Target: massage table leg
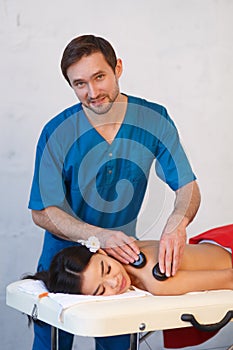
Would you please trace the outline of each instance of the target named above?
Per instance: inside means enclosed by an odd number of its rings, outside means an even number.
[[[130,349],[128,350],[139,350],[139,333],[134,333],[130,335]]]
[[[134,333],[130,335],[130,349],[128,350],[139,350],[139,343],[140,343],[146,339],[144,338],[146,338],[153,333],[155,332],[151,331],[146,334],[140,339],[139,340],[140,333]],[[55,327],[51,326],[51,350],[59,350],[59,329]],[[233,350],[233,345],[226,349],[229,350]]]
[[[51,350],[59,350],[59,329],[55,327],[51,326]],[[128,350],[139,350],[139,337],[140,333],[135,333],[130,335],[130,349]],[[152,331],[151,333],[153,333]]]
[[[55,327],[51,326],[51,349],[54,350],[59,350],[59,329]]]

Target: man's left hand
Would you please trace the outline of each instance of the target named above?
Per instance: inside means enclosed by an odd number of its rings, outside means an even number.
[[[161,272],[166,274],[167,277],[174,276],[176,273],[180,265],[186,243],[186,237],[187,239],[186,231],[186,227],[187,223],[184,217],[181,221],[181,219],[176,217],[169,218],[170,219],[165,227],[160,240],[159,253],[159,264]]]

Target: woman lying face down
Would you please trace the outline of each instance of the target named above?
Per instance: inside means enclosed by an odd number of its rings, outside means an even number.
[[[130,265],[124,265],[108,255],[101,248],[95,253],[90,252],[85,246],[75,246],[66,248],[59,252],[53,259],[48,271],[39,272],[33,276],[25,277],[42,280],[45,284],[50,292],[55,292],[75,294],[96,295],[102,295],[106,296],[120,294],[126,292],[131,285],[149,292],[155,295],[177,295],[195,291],[225,289],[229,289],[233,290],[233,278],[232,257],[230,253],[222,247],[208,243],[204,243],[196,245],[186,245],[181,265],[176,275],[168,278],[164,281],[160,281],[154,278],[152,271],[158,260],[159,241],[138,241],[137,243],[139,248],[146,258],[146,265],[140,269]]]

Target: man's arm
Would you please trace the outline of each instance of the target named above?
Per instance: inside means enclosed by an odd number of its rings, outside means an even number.
[[[199,188],[196,181],[192,181],[192,182],[182,187],[176,191],[176,197],[174,205],[174,209],[172,213],[169,217],[166,224],[160,239],[159,258],[159,263],[161,272],[165,272],[167,276],[175,275],[180,264],[186,242],[187,235],[186,234],[186,228],[190,222],[194,219],[199,207],[201,198]]]
[[[62,239],[76,242],[80,239],[86,240],[91,236],[95,236],[99,239],[101,247],[110,255],[116,258],[123,263],[133,262],[138,259],[139,250],[135,242],[135,238],[128,236],[121,231],[117,231],[100,228],[80,221],[57,207],[51,206],[41,210],[32,210],[32,217],[35,224],[47,230]]]

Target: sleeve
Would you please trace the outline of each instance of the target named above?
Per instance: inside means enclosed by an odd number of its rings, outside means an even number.
[[[181,144],[176,126],[167,113],[166,109],[164,107],[163,113],[162,124],[160,127],[160,133],[157,150],[155,168],[156,166],[156,172],[159,178],[166,183],[167,183],[172,190],[177,190],[183,186],[196,179],[196,177],[193,172],[191,166],[183,148]]]
[[[63,176],[63,164],[64,162],[62,154],[61,145],[57,142],[56,137],[54,137],[44,130],[43,131],[37,145],[34,174],[32,184],[28,208],[36,210],[41,210],[47,207],[52,206],[56,206],[61,208],[65,206],[64,205],[66,194]]]

